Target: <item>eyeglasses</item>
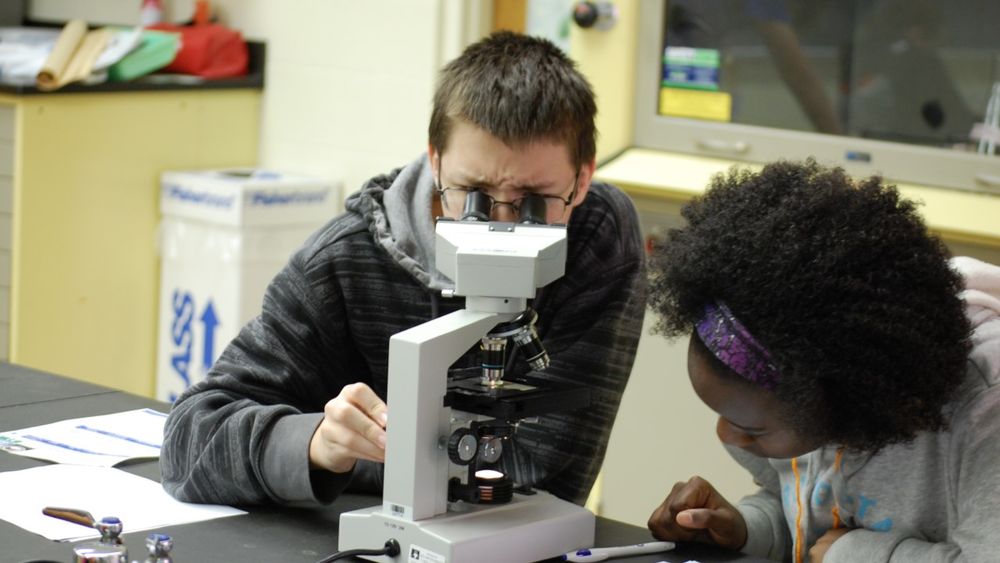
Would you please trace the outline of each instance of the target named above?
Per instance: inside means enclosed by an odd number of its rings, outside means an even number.
[[[493,216],[494,212],[498,206],[506,206],[511,209],[515,218],[520,218],[520,210],[526,195],[511,201],[504,201],[495,199],[479,187],[443,187],[440,181],[440,160],[439,163],[439,175],[436,188],[441,199],[443,208],[447,211],[455,213],[460,213],[464,211],[469,192],[481,192],[490,202],[489,215]],[[578,171],[572,184],[572,191],[568,197],[564,198],[558,195],[542,194],[534,194],[543,198],[546,204],[546,216],[562,219],[571,207],[577,193],[579,176]]]

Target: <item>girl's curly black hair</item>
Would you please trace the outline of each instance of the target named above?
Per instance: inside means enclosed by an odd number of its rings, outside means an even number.
[[[773,392],[786,409],[780,416],[800,433],[855,450],[872,450],[911,440],[918,432],[940,430],[946,425],[943,409],[962,380],[970,343],[970,327],[958,295],[963,279],[948,266],[949,253],[941,241],[929,234],[913,203],[902,198],[896,189],[875,176],[855,183],[840,168],[826,169],[811,159],[803,163],[783,161],[767,165],[758,173],[739,168],[713,178],[708,191],[682,208],[687,225],[654,242],[650,265],[650,305],[660,316],[656,331],[668,336],[689,335],[707,303],[722,300],[772,356],[782,378]]]

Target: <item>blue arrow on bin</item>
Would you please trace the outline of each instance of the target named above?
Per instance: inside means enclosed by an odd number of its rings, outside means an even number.
[[[203,365],[206,371],[211,367],[214,361],[214,332],[219,323],[211,299],[209,301],[200,317],[200,319],[204,325]]]

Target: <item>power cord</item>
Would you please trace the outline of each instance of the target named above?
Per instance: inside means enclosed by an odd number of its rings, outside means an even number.
[[[394,557],[399,554],[401,550],[400,545],[396,539],[390,539],[385,542],[383,549],[356,549],[338,552],[336,552],[316,563],[328,563],[339,560],[345,559],[349,557],[364,556],[385,556]]]

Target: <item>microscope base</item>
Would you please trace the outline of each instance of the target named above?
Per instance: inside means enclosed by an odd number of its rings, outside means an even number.
[[[343,513],[340,517],[339,550],[379,548],[392,537],[400,543],[401,553],[396,557],[364,557],[370,560],[388,562],[440,563],[534,561],[556,557],[568,552],[594,546],[595,516],[585,508],[562,500],[542,491],[530,496],[516,494],[511,502],[503,505],[468,505],[468,511],[450,512],[431,518],[418,521],[403,520],[384,514],[379,506]]]

